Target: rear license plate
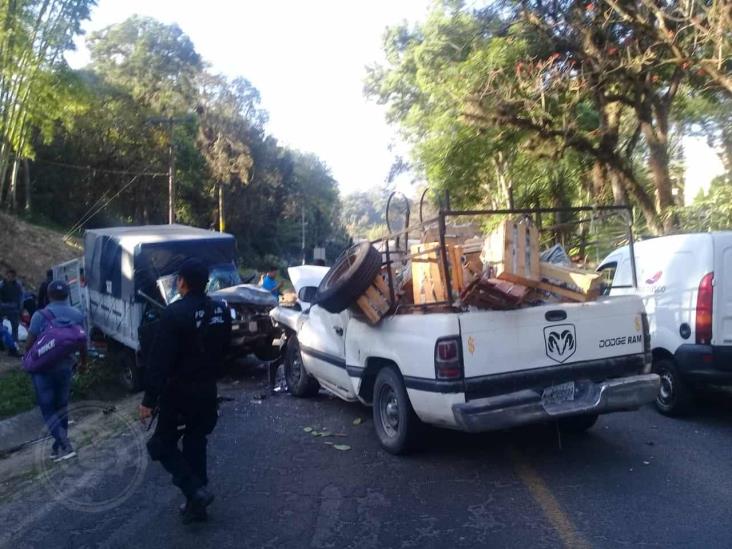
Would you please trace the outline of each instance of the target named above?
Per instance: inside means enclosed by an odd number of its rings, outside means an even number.
[[[565,383],[545,388],[542,395],[542,402],[545,404],[560,403],[574,400],[575,392],[575,381],[571,381]]]
[[[250,321],[249,324],[249,332],[257,332],[258,330],[258,323],[255,321]]]

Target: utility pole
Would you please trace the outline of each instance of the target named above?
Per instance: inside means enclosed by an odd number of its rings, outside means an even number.
[[[172,118],[169,127],[169,159],[168,182],[168,214],[169,224],[175,224],[175,210],[174,206],[175,202],[175,155],[173,143],[173,125]]]
[[[305,219],[305,213],[304,202],[301,209],[302,215],[301,219],[302,233],[302,265],[306,265],[306,258],[305,237],[305,228],[306,224]]]
[[[169,224],[175,223],[175,199],[176,195],[175,180],[175,150],[173,140],[173,135],[174,125],[188,120],[189,117],[182,116],[176,117],[171,116],[167,117],[152,117],[147,119],[147,123],[163,125],[167,127],[169,140],[168,161],[168,220]]]

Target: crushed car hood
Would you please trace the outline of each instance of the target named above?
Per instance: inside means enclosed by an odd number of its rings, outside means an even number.
[[[223,300],[230,304],[233,303],[241,303],[262,306],[274,306],[278,305],[278,299],[268,291],[252,284],[244,284],[235,286],[208,293],[209,297]]]

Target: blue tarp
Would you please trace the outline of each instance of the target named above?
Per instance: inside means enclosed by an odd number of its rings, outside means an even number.
[[[190,257],[198,258],[210,267],[215,265],[236,262],[236,241],[232,235],[175,224],[168,225],[129,226],[87,230],[84,239],[84,259],[86,280],[89,289],[126,300],[134,300],[138,290],[152,292],[159,277],[176,273],[183,261]]]

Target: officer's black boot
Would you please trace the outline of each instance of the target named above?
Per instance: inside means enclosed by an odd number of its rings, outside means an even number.
[[[186,503],[181,507],[182,511],[182,521],[184,524],[188,524],[192,522],[199,522],[207,520],[207,512],[206,508],[214,501],[214,495],[204,487],[200,487]]]
[[[188,500],[179,506],[179,511],[183,524],[189,524],[193,522],[205,522],[208,518],[206,508],[199,509],[192,505],[190,500]]]

